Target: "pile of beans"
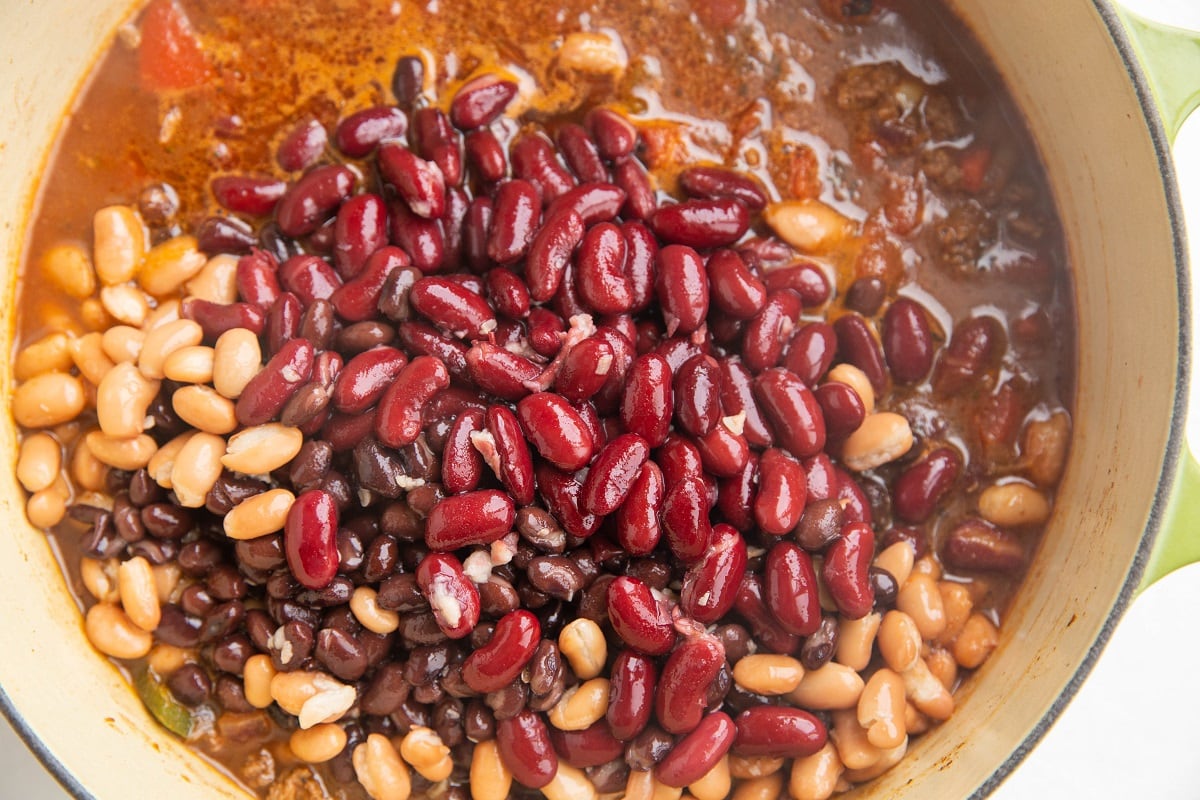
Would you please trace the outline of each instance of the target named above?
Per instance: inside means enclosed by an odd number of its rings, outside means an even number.
[[[274,760],[310,763],[379,800],[424,796],[494,800],[538,789],[546,798],[824,798],[879,775],[902,759],[911,739],[952,714],[959,670],[979,667],[997,642],[996,620],[963,583],[942,578],[942,569],[1016,574],[1028,555],[1020,533],[1046,522],[1068,439],[1065,413],[1025,424],[1022,475],[996,475],[934,553],[926,527],[961,488],[964,456],[953,444],[915,439],[908,418],[886,407],[895,387],[922,387],[943,397],[969,391],[997,369],[1005,333],[991,316],[966,319],[946,338],[919,303],[885,290],[865,314],[839,302],[825,267],[802,256],[853,236],[855,225],[818,200],[772,200],[757,179],[719,166],[689,165],[675,175],[676,195],[658,191],[639,158],[639,131],[621,113],[602,107],[552,127],[494,125],[517,95],[516,83],[491,73],[466,82],[443,109],[426,102],[420,59],[402,58],[392,86],[399,103],[351,113],[333,131],[306,120],[282,138],[276,157],[296,180],[234,175],[212,181],[214,197],[232,214],[210,217],[191,234],[170,230],[170,191],[154,186],[139,203],[97,211],[92,249],[65,244],[50,253],[54,273],[100,329],[83,335],[49,334],[17,357],[13,414],[26,433],[17,468],[32,523],[79,530],[88,637],[100,651],[149,672],[167,691],[150,710],[213,752],[287,735]],[[248,760],[242,778],[265,789],[261,761]]]

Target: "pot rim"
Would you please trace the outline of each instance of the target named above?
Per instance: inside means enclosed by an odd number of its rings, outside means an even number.
[[[1155,151],[1171,231],[1178,293],[1179,335],[1177,342],[1178,358],[1168,440],[1155,494],[1135,557],[1119,593],[1100,630],[1076,671],[1042,718],[1002,764],[970,795],[970,800],[982,800],[997,789],[1037,745],[1068,706],[1097,663],[1138,590],[1152,550],[1167,517],[1168,504],[1176,488],[1178,470],[1185,447],[1188,398],[1192,367],[1191,362],[1192,312],[1189,258],[1182,204],[1179,193],[1170,140],[1157,107],[1149,81],[1120,18],[1111,0],[1091,0],[1124,64],[1126,74],[1134,88],[1141,113]],[[27,724],[4,689],[0,685],[0,711],[29,750],[72,798],[79,800],[98,800]]]

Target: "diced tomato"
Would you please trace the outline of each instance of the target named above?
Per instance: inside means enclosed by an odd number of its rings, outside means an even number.
[[[153,0],[148,7],[142,21],[141,42],[139,49],[139,74],[143,87],[153,91],[189,89],[203,84],[211,75],[211,65],[185,13],[175,0]]]
[[[962,174],[961,188],[970,193],[975,194],[983,190],[987,173],[992,161],[992,152],[990,148],[983,146],[975,146],[964,151],[960,156],[959,163]]]

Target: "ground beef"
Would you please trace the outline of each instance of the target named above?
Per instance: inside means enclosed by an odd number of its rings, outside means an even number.
[[[996,236],[996,223],[989,213],[975,201],[970,200],[952,208],[944,219],[938,222],[935,227],[937,251],[943,264],[957,270],[968,271],[975,269],[979,258],[985,250],[994,243]]]
[[[294,770],[284,775],[272,785],[267,794],[267,800],[328,800],[329,796],[324,787],[311,768],[303,767]]]

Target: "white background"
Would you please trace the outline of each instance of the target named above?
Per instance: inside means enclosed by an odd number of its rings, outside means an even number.
[[[1150,798],[1158,800],[1193,800],[1200,797],[1200,692],[1195,681],[1200,660],[1200,637],[1195,618],[1200,608],[1200,564],[1175,572],[1147,590],[1131,607],[1089,679],[1054,728],[993,797],[997,800],[1086,797],[1095,800]],[[0,797],[28,800],[66,800],[67,796],[32,756],[8,726],[0,718]],[[1200,266],[1200,113],[1182,131],[1176,149],[1177,168],[1192,242],[1192,262]],[[1128,7],[1152,18],[1200,31],[1200,4],[1195,0],[1124,0]],[[1188,425],[1194,452],[1200,452],[1200,413]],[[1200,291],[1192,306],[1200,310]],[[1193,398],[1200,398],[1200,386],[1194,387]]]

